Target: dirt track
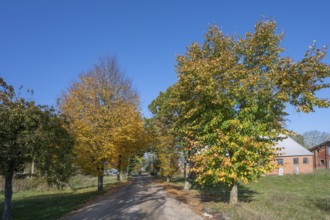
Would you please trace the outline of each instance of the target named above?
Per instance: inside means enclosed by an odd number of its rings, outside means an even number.
[[[132,184],[127,185],[107,198],[104,199],[89,205],[73,213],[65,218],[64,219],[69,220],[106,219],[122,219],[129,220],[133,219],[168,220],[198,220],[203,218],[194,213],[186,204],[169,197],[163,188],[152,183],[151,177],[145,176],[138,176],[133,179]]]

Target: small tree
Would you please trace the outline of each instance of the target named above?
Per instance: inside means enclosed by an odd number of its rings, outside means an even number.
[[[160,168],[162,170],[162,174],[167,178],[167,181],[171,181],[174,174],[178,172],[179,169],[178,164],[180,155],[179,154],[178,136],[176,136],[175,127],[175,122],[178,115],[176,105],[173,91],[174,87],[169,87],[166,92],[161,92],[157,98],[148,106],[150,111],[153,113],[153,117],[150,121],[153,131],[155,150],[158,156]]]
[[[165,152],[159,153],[158,152],[160,162],[160,166],[162,174],[165,177],[167,182],[171,182],[174,175],[178,173],[179,169],[179,165],[178,164],[180,156],[178,152],[174,150],[175,151],[171,150],[171,152],[166,153],[166,149]]]
[[[23,171],[26,165],[30,163],[34,160],[41,175],[45,176],[49,184],[55,184],[59,186],[63,185],[71,175],[73,170],[71,165],[73,158],[72,149],[73,145],[73,141],[70,135],[64,128],[65,120],[56,113],[54,109],[43,106],[34,105],[35,103],[16,96],[12,86],[8,86],[4,80],[0,77],[0,173],[5,179],[5,195],[2,219],[12,219],[11,207],[12,203],[12,185],[15,174]]]

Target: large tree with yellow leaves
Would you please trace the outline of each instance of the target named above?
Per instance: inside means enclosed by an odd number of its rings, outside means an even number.
[[[274,168],[273,162],[275,155],[273,147],[274,143],[279,140],[280,135],[288,132],[285,128],[286,105],[290,104],[296,107],[298,111],[307,112],[313,111],[315,107],[329,107],[328,101],[317,97],[314,93],[321,89],[330,87],[324,80],[330,76],[330,66],[322,62],[326,53],[325,48],[319,49],[314,45],[310,46],[302,60],[297,62],[280,54],[285,50],[279,46],[284,35],[276,33],[276,22],[267,20],[258,22],[253,32],[246,33],[244,37],[226,36],[215,26],[211,27],[205,36],[205,40],[203,44],[194,43],[189,47],[184,55],[178,56],[177,61],[178,83],[175,84],[180,108],[180,116],[175,124],[179,132],[196,152],[193,158],[197,182],[203,184],[224,182],[229,185],[231,189],[230,203],[237,203],[237,183],[241,181],[246,182],[253,181]]]
[[[77,163],[85,173],[98,176],[98,189],[100,192],[103,188],[103,176],[105,165],[110,163],[114,165],[118,163],[118,159],[135,153],[141,145],[143,129],[143,121],[140,114],[139,107],[139,99],[137,93],[132,89],[130,80],[126,79],[118,67],[116,59],[112,58],[103,58],[94,68],[80,75],[79,80],[71,84],[67,91],[63,94],[59,102],[59,107],[63,113],[70,119],[70,130],[75,138],[75,150]]]

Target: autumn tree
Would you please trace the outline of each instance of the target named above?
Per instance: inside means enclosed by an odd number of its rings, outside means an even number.
[[[113,141],[117,149],[118,147],[118,155],[117,160],[115,163],[119,172],[117,178],[119,180],[124,178],[124,173],[127,173],[127,169],[129,168],[130,164],[135,156],[142,155],[146,151],[146,147],[148,144],[148,138],[144,128],[144,122],[139,111],[137,111],[136,106],[129,104],[125,109],[125,116],[121,123],[121,128],[117,130],[115,135],[117,138]]]
[[[160,163],[160,167],[163,175],[167,178],[167,181],[171,181],[174,174],[178,172],[179,169],[178,164],[180,155],[179,152],[180,147],[179,144],[179,138],[175,131],[175,127],[176,117],[178,116],[177,111],[176,103],[173,91],[174,87],[173,86],[168,88],[166,92],[161,92],[157,98],[148,106],[153,115],[152,119],[150,121],[153,128],[154,134],[154,150],[157,154],[157,157]]]
[[[59,101],[59,109],[70,119],[70,130],[75,138],[75,152],[77,156],[77,163],[85,173],[98,176],[98,191],[103,190],[103,177],[104,169],[106,164],[118,164],[119,168],[122,169],[122,164],[126,156],[134,153],[136,149],[141,146],[139,142],[143,127],[143,122],[139,110],[139,99],[137,94],[132,88],[131,81],[125,78],[123,74],[119,69],[116,59],[112,58],[104,58],[90,70],[80,75],[79,80],[73,83],[63,95]]]
[[[316,107],[328,107],[329,103],[325,100],[317,97],[314,93],[324,88],[330,88],[329,84],[324,83],[324,79],[330,76],[330,70],[328,65],[322,62],[326,52],[325,48],[318,49],[314,44],[309,48],[301,60],[297,61],[282,55],[284,49],[279,46],[284,34],[276,33],[276,22],[267,20],[256,23],[254,32],[247,32],[244,37],[226,36],[216,26],[212,26],[206,34],[204,44],[194,43],[188,47],[185,54],[177,57],[177,68],[178,78],[177,89],[180,102],[180,116],[177,123],[180,133],[195,151],[194,158],[194,170],[197,175],[196,181],[201,184],[216,184],[221,182],[230,185],[230,203],[237,204],[237,185],[238,181],[247,182],[255,180],[274,168],[275,150],[273,146],[280,138],[280,134],[285,134],[289,132],[285,129],[286,105],[290,104],[296,107],[297,111],[310,112]]]
[[[6,82],[0,77],[0,175],[4,177],[5,183],[4,196],[5,194],[2,219],[12,219],[12,214],[11,210],[13,193],[12,186],[15,175],[23,172],[25,167],[34,160],[38,170],[38,175],[44,176],[49,184],[55,184],[60,187],[67,182],[73,171],[72,166],[73,156],[72,152],[73,144],[73,140],[66,129],[64,128],[65,120],[53,109],[46,106],[41,106],[37,105],[32,101],[28,101],[16,95],[13,87],[6,84]]]
[[[158,141],[158,136],[159,132],[158,127],[155,126],[153,118],[145,118],[145,128],[148,138],[148,144],[146,149],[146,153],[145,155],[147,163],[147,171],[149,171],[151,175],[156,175],[156,177],[159,170],[159,160],[156,153],[157,149]]]
[[[148,162],[145,157],[145,153],[147,152],[143,152],[143,154],[141,156],[137,155],[132,158],[131,161],[130,167],[130,171],[132,170],[139,173],[140,172],[145,170],[148,164]]]
[[[163,148],[158,153],[160,163],[161,173],[166,179],[167,182],[171,182],[174,175],[178,173],[180,169],[179,165],[178,164],[180,156],[179,152],[177,150],[169,148]]]

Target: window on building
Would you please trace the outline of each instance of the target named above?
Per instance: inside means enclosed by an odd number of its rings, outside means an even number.
[[[283,159],[277,159],[277,164],[279,165],[283,165]]]
[[[299,164],[299,158],[293,158],[293,164]]]
[[[305,157],[303,159],[303,164],[308,164],[308,159],[309,158]]]
[[[328,149],[328,156],[330,156],[330,147],[326,148]]]
[[[320,160],[320,165],[324,165],[324,160]]]

